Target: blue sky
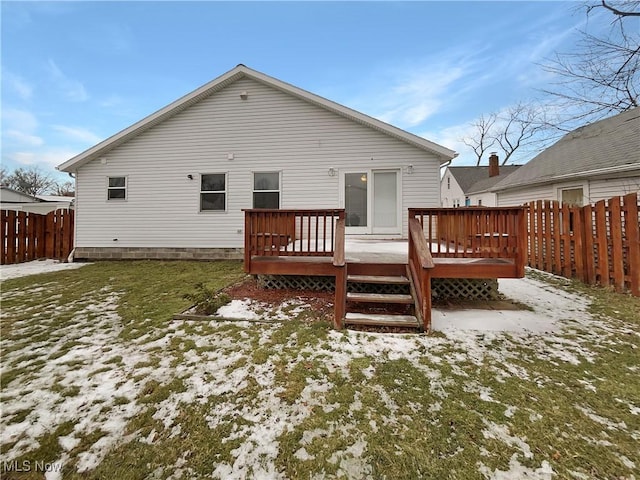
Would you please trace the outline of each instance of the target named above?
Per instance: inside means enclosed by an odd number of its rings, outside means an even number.
[[[575,2],[347,2],[2,2],[2,165],[9,170],[25,165],[39,165],[46,171],[241,63],[262,72],[358,110],[458,151],[460,155],[453,165],[474,164],[473,153],[457,141],[479,115],[508,108],[519,100],[533,97],[553,79],[536,64],[557,51],[571,51],[577,39],[577,29],[585,28],[586,16]],[[603,15],[590,16],[588,29],[607,27],[611,19]]]

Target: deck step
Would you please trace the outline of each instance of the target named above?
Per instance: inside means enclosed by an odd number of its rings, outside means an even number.
[[[411,315],[401,315],[373,314],[347,313],[345,317],[344,323],[350,325],[363,325],[380,326],[403,327],[412,327],[419,328],[420,326],[416,317]]]
[[[361,302],[384,303],[410,304],[414,304],[413,296],[406,294],[388,294],[366,293],[356,293],[348,292],[345,300],[352,302]]]
[[[378,284],[385,284],[404,285],[409,284],[409,279],[405,276],[388,276],[366,275],[348,275],[347,280],[349,282],[357,283]]]

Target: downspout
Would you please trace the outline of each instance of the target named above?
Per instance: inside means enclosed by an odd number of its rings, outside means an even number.
[[[448,167],[452,162],[453,160],[459,156],[460,155],[456,152],[454,152],[454,156],[446,162],[440,165],[440,169]]]

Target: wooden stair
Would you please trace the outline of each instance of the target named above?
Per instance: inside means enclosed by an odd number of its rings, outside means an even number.
[[[411,328],[421,329],[421,325],[414,313],[415,300],[411,292],[409,279],[403,275],[366,274],[368,275],[347,275],[347,284],[350,290],[355,290],[357,285],[374,285],[379,286],[386,285],[401,286],[405,285],[408,293],[374,293],[351,291],[346,294],[347,309],[343,324],[350,325],[377,326]],[[380,314],[377,310],[384,309],[385,304],[388,308],[386,310],[409,308],[410,313],[390,313],[386,311]],[[368,305],[376,305],[376,313],[356,311]]]

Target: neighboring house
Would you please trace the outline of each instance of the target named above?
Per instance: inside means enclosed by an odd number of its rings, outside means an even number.
[[[43,195],[38,195],[34,196],[17,191],[5,186],[0,186],[0,210],[11,210],[29,212],[41,214],[45,214],[58,209],[72,208],[74,198],[70,197]]]
[[[447,167],[441,180],[441,203],[443,207],[478,206],[496,206],[496,194],[487,190],[492,186],[517,170],[521,166],[515,165],[499,166],[497,155],[492,154],[489,159],[490,166],[461,166]]]
[[[210,258],[237,257],[242,252],[244,223],[243,209],[256,208],[308,209],[346,208],[347,233],[395,237],[407,237],[407,208],[423,206],[439,207],[439,167],[457,155],[449,149],[242,65],[228,72],[59,166],[60,170],[74,173],[76,177],[76,258]]]
[[[498,206],[521,205],[532,200],[556,200],[578,205],[584,205],[615,196],[640,191],[640,107],[574,130],[535,157],[521,168],[493,186],[488,190],[497,194]]]

